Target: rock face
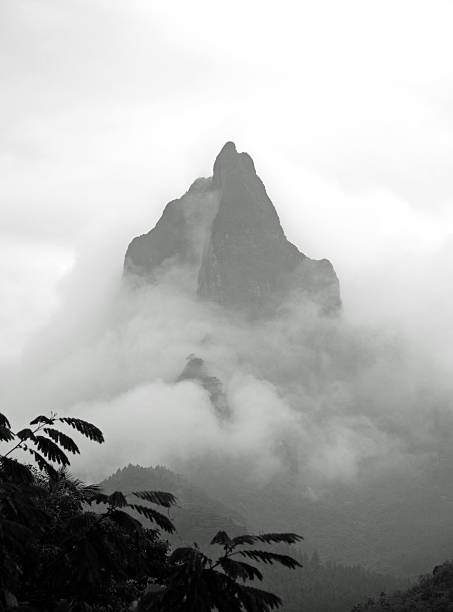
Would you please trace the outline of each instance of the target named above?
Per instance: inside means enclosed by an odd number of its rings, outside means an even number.
[[[286,239],[277,214],[261,180],[256,173],[253,161],[247,153],[238,153],[233,142],[227,142],[215,160],[213,177],[209,179],[198,179],[181,199],[169,203],[154,229],[147,234],[134,239],[128,247],[125,262],[125,273],[155,281],[172,266],[182,266],[191,274],[194,290],[201,298],[217,302],[225,307],[242,311],[253,316],[264,316],[273,313],[288,296],[298,300],[308,299],[320,305],[324,312],[335,312],[340,306],[339,282],[329,260],[311,260]]]
[[[187,380],[197,382],[208,392],[211,403],[215,409],[220,418],[228,417],[230,413],[225,392],[220,379],[210,374],[204,360],[192,354],[188,357],[186,365],[176,382]]]

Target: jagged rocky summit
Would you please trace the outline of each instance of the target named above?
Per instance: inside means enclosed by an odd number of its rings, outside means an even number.
[[[326,259],[314,260],[301,253],[298,248],[286,239],[274,206],[268,196],[264,185],[256,173],[252,158],[246,153],[238,153],[233,142],[227,142],[221,150],[214,163],[213,176],[207,179],[197,179],[184,196],[169,203],[155,227],[146,234],[133,239],[127,250],[125,260],[125,275],[137,277],[148,282],[157,282],[171,271],[179,270],[183,272],[180,276],[200,298],[216,302],[227,308],[239,310],[253,316],[271,315],[287,298],[311,301],[321,306],[323,312],[336,312],[341,306],[338,278],[330,262]]]
[[[177,382],[188,380],[198,383],[208,394],[212,405],[215,409],[217,416],[222,418],[230,416],[230,412],[225,391],[219,378],[211,375],[205,361],[193,354],[188,356],[186,364],[182,372],[178,378]]]

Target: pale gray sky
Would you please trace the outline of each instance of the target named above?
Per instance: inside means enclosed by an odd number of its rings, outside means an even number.
[[[453,2],[436,0],[326,1],[264,1],[86,0],[3,0],[0,6],[0,277],[0,331],[3,337],[0,359],[10,359],[57,306],[63,280],[78,263],[93,276],[105,274],[89,257],[118,272],[129,238],[152,227],[166,202],[182,194],[197,176],[210,174],[214,156],[227,139],[249,152],[275,203],[288,237],[310,256],[330,258],[340,276],[346,306],[358,317],[373,321],[376,316],[408,316],[414,327],[439,336],[450,318],[453,251]]]

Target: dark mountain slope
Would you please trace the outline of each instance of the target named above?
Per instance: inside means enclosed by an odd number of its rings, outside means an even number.
[[[340,308],[339,283],[332,266],[328,260],[311,260],[286,239],[276,211],[261,180],[257,175],[251,157],[245,153],[238,153],[234,144],[228,141],[215,160],[213,178],[197,180],[183,197],[168,204],[154,229],[142,236],[135,238],[128,247],[125,259],[125,272],[127,276],[135,275],[146,281],[158,281],[161,274],[175,266],[183,267],[193,279],[193,289],[201,298],[214,301],[228,308],[237,309],[253,315],[269,315],[287,298],[291,297],[297,300],[308,299],[320,305],[324,311],[331,312]]]
[[[120,469],[100,484],[101,488],[107,493],[118,491],[129,493],[133,491],[148,490],[158,490],[172,492],[177,498],[177,506],[171,509],[170,516],[175,525],[177,532],[175,536],[169,536],[169,540],[191,544],[196,543],[203,547],[208,544],[217,531],[224,529],[235,535],[239,535],[245,531],[245,521],[240,515],[223,504],[212,499],[199,488],[190,484],[185,478],[161,466],[146,468],[130,465],[124,468]]]
[[[280,595],[285,603],[281,612],[348,612],[353,605],[370,597],[376,597],[384,590],[388,592],[405,586],[404,582],[392,576],[371,572],[357,565],[349,567],[338,563],[322,563],[316,553],[309,555],[304,552],[305,544],[298,548],[281,546],[280,553],[293,555],[304,567],[291,572],[277,567],[263,567],[265,579],[263,583],[256,586],[268,589]],[[209,496],[200,488],[193,485],[184,477],[161,466],[150,468],[129,465],[113,474],[100,485],[108,493],[118,490],[125,492],[150,489],[170,491],[178,496],[178,507],[170,512],[178,531],[176,537],[169,537],[170,542],[176,545],[197,543],[212,555],[217,552],[215,547],[208,544],[217,531],[225,529],[230,536],[248,532],[261,531],[253,525],[244,526],[245,520],[233,510]],[[276,524],[270,531],[280,530],[283,526]],[[310,534],[306,534],[307,538],[313,540]],[[274,545],[271,550],[277,551]],[[137,516],[141,521],[144,517]]]

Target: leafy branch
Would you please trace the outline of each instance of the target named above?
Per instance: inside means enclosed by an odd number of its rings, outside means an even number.
[[[86,486],[68,473],[69,456],[80,454],[79,448],[70,435],[61,430],[64,425],[90,440],[101,444],[104,440],[102,431],[84,420],[52,414],[48,416],[41,415],[29,422],[27,427],[15,433],[6,417],[0,413],[0,443],[11,445],[7,452],[0,454],[0,611],[11,604],[20,610],[22,604],[42,612],[52,609],[127,609],[134,598],[139,600],[137,609],[150,612],[270,612],[281,606],[281,599],[273,593],[251,586],[248,582],[263,581],[263,573],[253,563],[278,564],[290,569],[302,566],[289,555],[259,549],[259,545],[295,544],[303,538],[295,533],[247,534],[231,538],[225,531],[219,531],[210,542],[223,548],[223,553],[213,561],[197,547],[179,547],[168,554],[168,543],[159,540],[160,531],[175,533],[173,521],[160,510],[169,510],[176,504],[175,496],[167,492],[142,490],[125,493],[117,490],[107,495],[96,486]],[[10,456],[18,450],[30,453],[38,469],[23,464]],[[91,505],[103,505],[101,512],[92,512]],[[154,528],[146,529],[146,521],[150,521]],[[156,588],[147,590],[150,584]]]
[[[55,476],[56,471],[52,463],[65,467],[71,465],[67,453],[80,454],[78,447],[71,437],[53,426],[57,423],[70,426],[83,436],[93,441],[100,443],[104,443],[104,437],[100,429],[85,420],[69,417],[60,417],[52,412],[49,417],[41,415],[29,422],[29,426],[15,433],[12,430],[11,425],[6,416],[0,413],[0,442],[17,442],[5,453],[0,455],[0,461],[3,466],[8,464],[10,470],[21,470],[18,462],[9,457],[14,451],[21,450],[30,453],[37,465],[39,470],[46,472],[49,476]]]
[[[106,505],[107,509],[104,516],[112,520],[118,524],[131,531],[139,531],[142,526],[139,521],[124,510],[128,510],[134,512],[144,517],[168,533],[175,533],[175,528],[170,518],[149,506],[135,503],[130,503],[128,499],[131,495],[167,509],[176,504],[176,497],[170,493],[158,491],[140,491],[129,494],[125,494],[119,491],[115,491],[109,495],[101,492],[95,492],[88,501],[89,505],[93,503]]]
[[[246,535],[230,538],[225,531],[219,531],[210,543],[222,546],[224,550],[223,554],[214,561],[196,547],[182,547],[174,550],[169,559],[174,569],[165,589],[153,598],[152,605],[146,610],[164,612],[182,612],[189,609],[193,610],[227,612],[269,612],[280,607],[283,603],[277,595],[252,586],[246,583],[255,579],[262,581],[264,576],[258,568],[244,561],[232,557],[237,555],[266,564],[279,564],[292,570],[302,565],[290,556],[256,549],[241,549],[243,545],[252,546],[259,543],[270,544],[293,544],[302,540],[302,536],[292,533],[272,533],[257,535]]]

